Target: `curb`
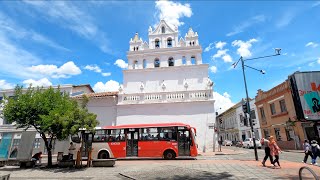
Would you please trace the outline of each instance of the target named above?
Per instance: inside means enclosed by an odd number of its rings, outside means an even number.
[[[304,153],[304,151],[303,150],[299,151],[285,150],[283,150],[283,152],[287,152],[296,153]]]

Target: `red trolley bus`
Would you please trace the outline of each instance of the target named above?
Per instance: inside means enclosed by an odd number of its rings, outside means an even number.
[[[165,159],[174,159],[177,157],[196,157],[198,153],[196,141],[195,142],[196,129],[186,124],[180,123],[159,123],[155,124],[134,124],[130,125],[108,126],[98,129],[96,129],[94,134],[85,134],[84,140],[86,138],[86,146],[92,146],[92,158],[102,159],[115,158],[124,158],[135,157],[139,158],[146,157],[162,157]]]

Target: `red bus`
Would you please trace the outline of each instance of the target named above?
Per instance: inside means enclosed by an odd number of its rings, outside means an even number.
[[[159,123],[155,124],[137,124],[113,126],[108,126],[98,129],[96,129],[94,134],[86,134],[84,138],[90,143],[86,146],[92,146],[92,158],[102,159],[115,158],[130,158],[134,157],[138,158],[147,157],[162,157],[165,159],[174,159],[177,157],[196,157],[198,153],[197,150],[197,145],[195,139],[196,133],[196,129],[186,124],[180,123]]]

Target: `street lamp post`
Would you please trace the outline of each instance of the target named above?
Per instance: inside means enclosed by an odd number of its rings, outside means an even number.
[[[281,49],[280,48],[276,48],[275,50],[275,54],[273,55],[263,56],[254,58],[246,59],[245,59],[241,56],[239,60],[235,63],[233,63],[234,68],[236,67],[239,62],[240,61],[241,61],[242,67],[243,76],[244,80],[246,95],[246,100],[247,112],[243,112],[246,113],[248,113],[249,117],[249,121],[251,129],[252,136],[254,148],[255,158],[257,162],[258,160],[258,156],[256,144],[255,139],[255,133],[253,127],[252,118],[251,120],[251,115],[250,110],[251,112],[250,106],[248,93],[246,80],[245,71],[244,72],[245,67],[247,67],[258,71],[262,73],[263,74],[265,74],[265,71],[254,68],[250,66],[244,64],[244,61],[259,59],[264,58],[275,56],[281,55],[280,54]]]

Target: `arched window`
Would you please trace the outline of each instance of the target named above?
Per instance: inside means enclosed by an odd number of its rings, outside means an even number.
[[[186,65],[186,57],[184,55],[182,58],[182,64],[185,65]]]
[[[165,33],[165,27],[163,25],[162,29],[162,33]]]
[[[137,69],[138,67],[138,62],[139,61],[135,60],[133,65],[133,69]]]
[[[172,38],[169,37],[167,40],[167,47],[172,47]]]
[[[193,41],[192,43],[194,47],[195,43],[195,42]]]
[[[138,51],[138,47],[136,47],[137,52]]]
[[[143,61],[143,68],[145,69],[147,66],[147,62],[145,58]]]
[[[136,49],[134,46],[133,50],[135,51]]]
[[[159,39],[156,39],[155,42],[155,48],[159,48],[160,47],[160,43]]]
[[[157,67],[155,68],[160,67],[160,60],[159,59],[155,59],[154,62],[154,67]]]
[[[171,56],[168,60],[168,66],[174,66],[174,60]]]
[[[195,56],[191,56],[191,64],[196,64],[196,60]]]

